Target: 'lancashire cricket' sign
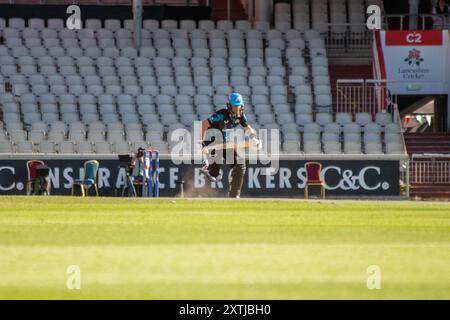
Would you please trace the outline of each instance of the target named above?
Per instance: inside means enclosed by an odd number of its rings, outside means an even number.
[[[441,94],[448,94],[448,78],[450,58],[449,53],[449,30],[388,30],[374,32],[374,52],[376,76],[378,79],[392,81],[388,88],[395,94],[404,95]]]

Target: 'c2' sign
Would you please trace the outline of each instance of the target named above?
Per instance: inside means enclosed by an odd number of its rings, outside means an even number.
[[[419,44],[422,43],[422,34],[418,33],[411,33],[406,36],[406,41],[409,43]]]
[[[407,30],[387,30],[385,34],[386,34],[386,46],[412,46],[410,45],[419,46],[443,46],[443,34],[441,30],[419,30],[415,31]]]

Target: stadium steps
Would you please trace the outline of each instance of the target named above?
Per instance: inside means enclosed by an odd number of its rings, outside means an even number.
[[[227,1],[211,1],[211,19],[216,20],[228,20],[228,14]],[[241,0],[230,0],[230,20],[249,20],[242,3]]]
[[[450,133],[404,133],[405,142],[408,154],[450,154]]]
[[[329,73],[330,77],[331,91],[333,99],[333,109],[336,113],[336,95],[337,79],[373,79],[373,74],[372,65],[368,65],[329,65]]]
[[[421,184],[419,185],[411,185],[410,190],[410,198],[414,198],[431,199],[450,199],[450,185],[440,184]]]

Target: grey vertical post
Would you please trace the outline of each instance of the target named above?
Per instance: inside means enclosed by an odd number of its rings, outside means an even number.
[[[133,19],[134,23],[133,34],[133,38],[135,47],[138,49],[141,47],[142,25],[142,15],[143,11],[142,0],[133,0]]]
[[[254,0],[249,0],[248,3],[248,7],[247,5],[249,19],[252,23],[254,20],[254,15],[255,17],[254,10]]]
[[[271,19],[273,5],[273,1],[271,0],[257,0],[254,7],[255,9],[255,21],[266,21],[270,23]]]
[[[406,195],[409,200],[410,196],[410,160],[409,157],[406,161],[406,183],[405,181],[406,187]]]
[[[416,30],[418,26],[418,18],[419,4],[419,0],[409,0],[409,15],[410,13],[409,20],[409,29],[414,30]]]

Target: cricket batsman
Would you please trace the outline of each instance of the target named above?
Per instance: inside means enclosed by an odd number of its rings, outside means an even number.
[[[228,132],[240,125],[244,128],[244,132],[251,139],[257,150],[261,149],[262,145],[260,140],[257,138],[256,131],[248,124],[247,119],[244,113],[244,102],[242,96],[238,93],[231,93],[226,108],[221,109],[216,112],[207,119],[202,121],[201,136],[203,138],[206,131],[210,129],[216,129],[222,132],[224,145],[228,138]],[[236,149],[233,152],[233,160],[231,166],[232,170],[229,194],[230,198],[239,198],[246,169],[245,160],[238,161],[238,155]],[[204,155],[201,171],[211,182],[216,182],[220,172],[221,166],[221,162],[230,163],[232,161],[226,161],[227,154],[231,154],[231,152],[227,152],[226,147],[218,150],[212,149],[211,155],[216,157],[222,157],[222,161],[215,161],[210,164],[208,158]],[[215,141],[206,141],[202,140],[202,147],[205,148]]]

